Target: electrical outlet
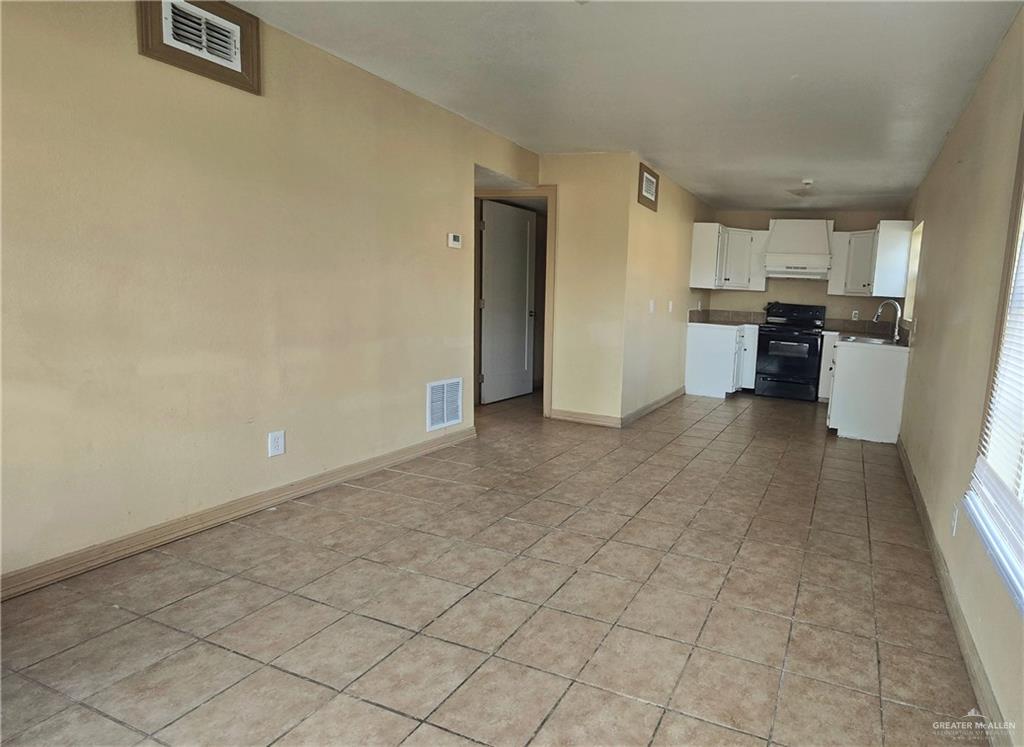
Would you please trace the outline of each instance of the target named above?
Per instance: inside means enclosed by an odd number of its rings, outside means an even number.
[[[648,308],[649,313],[653,314],[655,311],[655,300],[650,298]]]
[[[669,299],[668,304],[668,312],[672,314],[673,308],[673,301]]]
[[[953,535],[955,538],[957,527],[958,521],[959,507],[954,505],[952,513],[951,528],[952,537]]]
[[[859,310],[853,310],[852,312],[851,319],[855,321],[859,320],[860,316],[859,314]]]
[[[700,311],[702,310],[702,301],[700,300],[698,300],[697,310]]]
[[[268,457],[274,457],[285,453],[285,430],[268,432],[267,450],[268,448]]]

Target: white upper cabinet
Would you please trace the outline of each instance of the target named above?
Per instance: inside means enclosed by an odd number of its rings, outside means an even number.
[[[765,238],[769,232],[727,228],[717,223],[694,223],[690,275],[690,288],[700,288],[745,290],[765,290],[764,255]]]
[[[750,284],[750,274],[753,240],[753,233],[749,231],[727,228],[723,230],[725,235],[724,250],[721,254],[722,260],[721,287],[728,289],[748,289]]]
[[[751,232],[753,238],[750,261],[750,278],[748,290],[755,291],[764,291],[766,287],[765,256],[765,249],[769,232],[765,230]]]
[[[884,220],[879,223],[876,240],[872,295],[888,297],[905,297],[906,291],[913,221]]]
[[[712,289],[721,287],[717,282],[719,266],[720,243],[724,242],[724,229],[719,223],[695,223],[693,228],[691,266],[690,271],[690,288],[708,288]]]
[[[846,291],[845,285],[846,275],[846,269],[850,232],[833,232],[830,237],[830,253],[831,257],[827,290],[827,295],[845,295]]]
[[[871,296],[874,272],[875,231],[861,231],[851,232],[848,245],[846,266],[845,295],[854,295]]]
[[[891,297],[905,297],[912,228],[912,221],[880,221],[877,230],[850,232],[833,232],[830,240],[831,258],[827,294],[834,295]]]

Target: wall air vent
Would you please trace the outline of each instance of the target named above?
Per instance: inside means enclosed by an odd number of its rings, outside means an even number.
[[[259,35],[259,18],[219,0],[139,0],[138,5],[139,50],[141,54],[256,94],[260,93]]]
[[[426,424],[427,432],[458,424],[462,422],[462,390],[463,382],[462,378],[454,378],[426,384]]]
[[[241,71],[240,27],[183,0],[162,0],[162,13],[163,43],[236,71]]]

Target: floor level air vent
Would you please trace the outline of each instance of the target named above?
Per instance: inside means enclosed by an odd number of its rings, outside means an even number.
[[[462,378],[454,378],[435,382],[428,383],[426,387],[426,422],[427,432],[458,424],[462,422]]]

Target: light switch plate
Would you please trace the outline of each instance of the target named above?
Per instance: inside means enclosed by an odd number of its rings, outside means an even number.
[[[649,313],[653,314],[655,311],[655,300],[650,298],[649,303]]]
[[[668,304],[668,311],[670,314],[673,310],[673,301],[669,299]]]
[[[462,235],[458,233],[447,233],[447,247],[455,249],[462,249]]]
[[[269,432],[267,444],[268,452],[268,458],[285,454],[285,430]]]
[[[859,320],[859,310],[853,310],[852,312],[851,319],[854,320]]]

